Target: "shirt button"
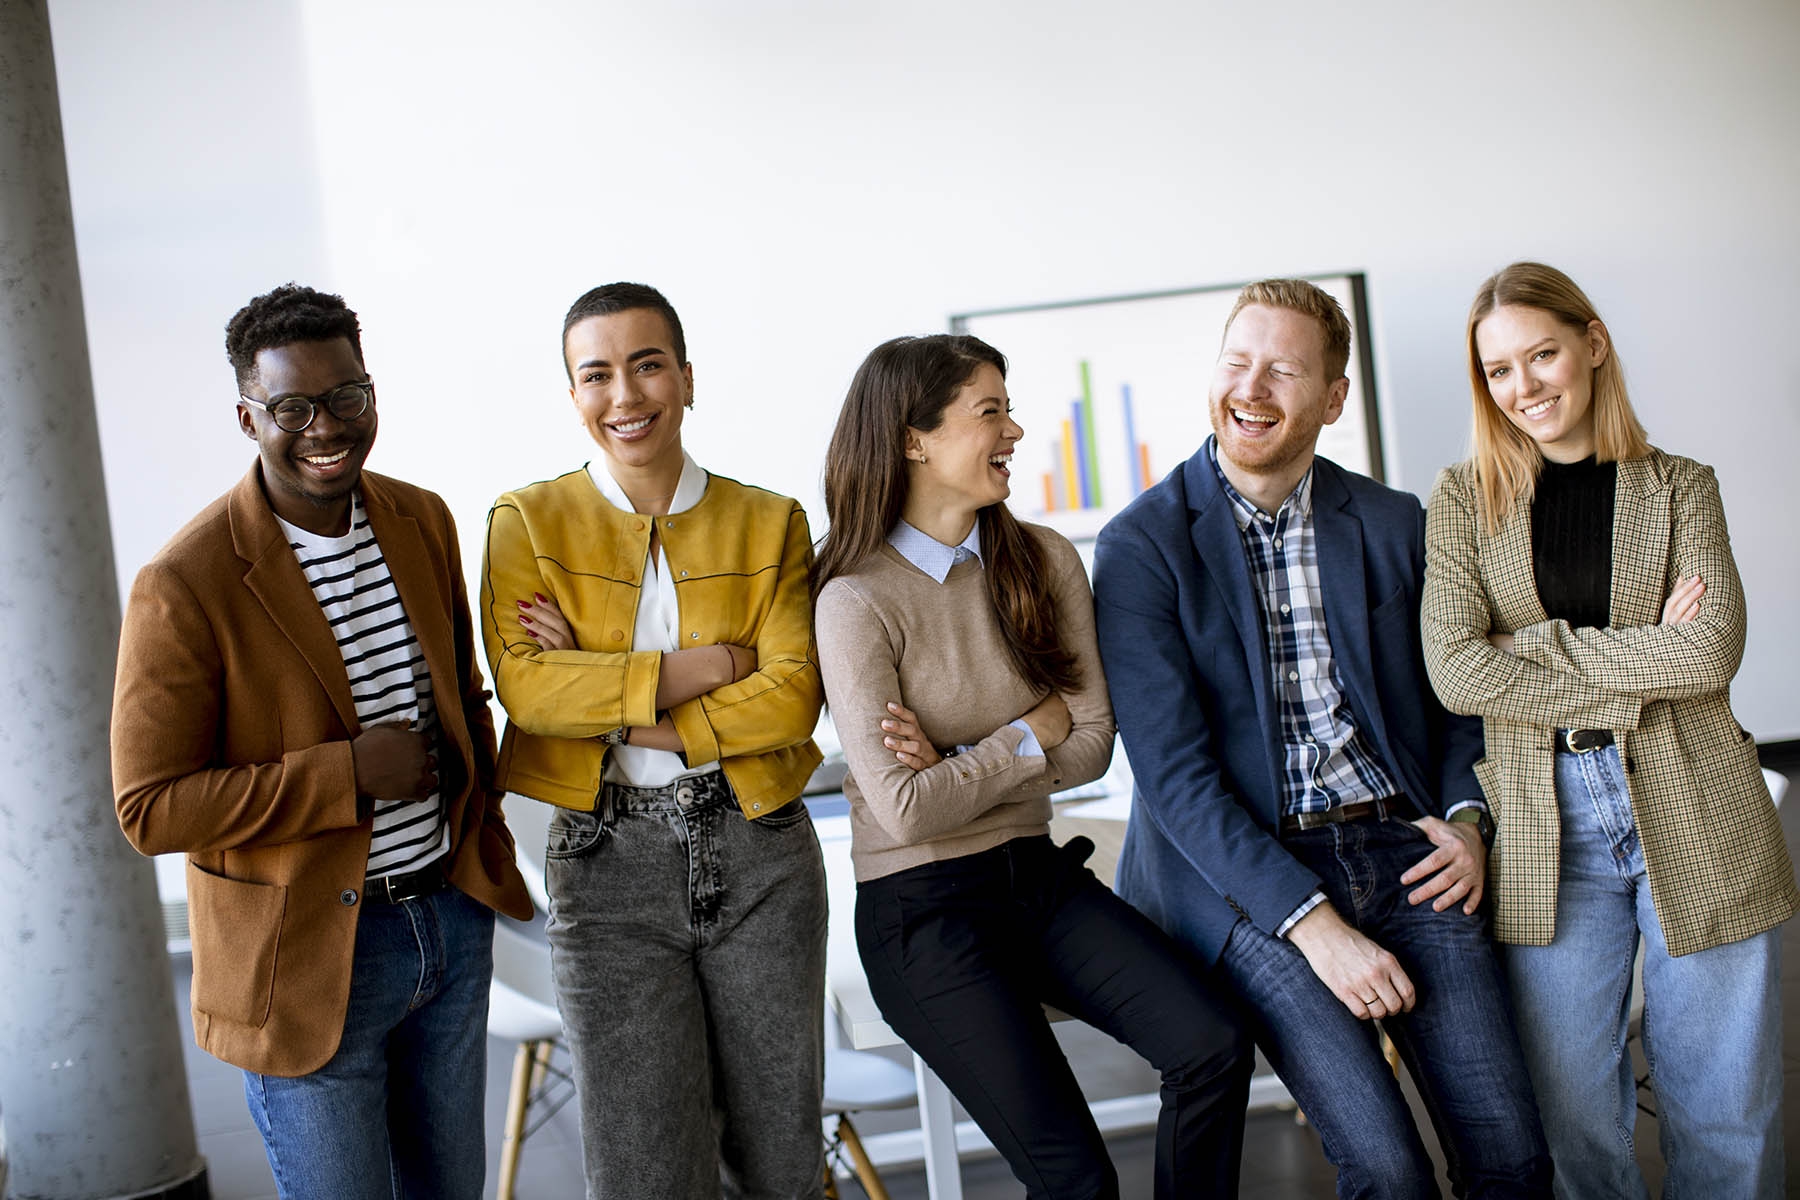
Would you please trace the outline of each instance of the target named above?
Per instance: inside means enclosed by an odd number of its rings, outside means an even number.
[[[358,893],[353,889],[344,889],[340,894],[340,902],[345,906],[353,906],[357,903],[358,897]]]
[[[695,631],[690,633],[690,638],[697,640],[699,636],[699,632]]]
[[[689,573],[686,569],[680,572],[681,577],[688,577]]]
[[[670,520],[665,521],[665,529],[672,528],[675,523],[672,519],[668,519]]]
[[[642,531],[645,527],[645,523],[640,520],[635,520],[632,525],[632,528],[636,531]]]
[[[753,802],[752,807],[752,811],[760,811],[761,807],[760,802]]]
[[[623,641],[624,636],[622,629],[614,629],[610,635],[611,640],[615,642]]]
[[[1294,671],[1290,671],[1287,677],[1290,682],[1297,682],[1299,677],[1297,672]]]
[[[1315,739],[1314,736],[1309,733],[1304,735],[1303,736],[1303,740],[1307,743],[1314,743]]]
[[[1282,603],[1279,607],[1279,611],[1285,615],[1290,614],[1291,610],[1290,604]]]
[[[1277,537],[1273,541],[1274,548],[1278,549],[1282,549],[1283,542],[1281,538]]]

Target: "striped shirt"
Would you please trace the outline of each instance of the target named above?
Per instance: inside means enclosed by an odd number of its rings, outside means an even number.
[[[1218,462],[1215,439],[1208,439],[1208,453],[1238,525],[1261,607],[1267,650],[1279,712],[1284,755],[1283,813],[1319,812],[1347,804],[1396,796],[1401,790],[1356,725],[1335,664],[1327,630],[1311,505],[1311,468],[1273,516],[1260,510],[1231,486]]]
[[[359,492],[353,494],[350,531],[342,537],[325,537],[281,521],[302,571],[322,609],[344,659],[359,725],[364,729],[401,720],[436,740],[438,729],[432,684],[422,653],[367,518]],[[424,800],[375,798],[372,840],[365,875],[370,879],[415,871],[446,853],[450,837],[441,796],[435,791]]]

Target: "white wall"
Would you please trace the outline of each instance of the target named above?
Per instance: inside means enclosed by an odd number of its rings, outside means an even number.
[[[385,4],[353,0],[135,5],[105,0],[51,0],[110,496],[122,576],[250,462],[234,425],[220,327],[244,298],[290,277],[342,291],[364,317],[368,365],[382,386],[382,437],[372,465],[435,487],[452,502],[471,550],[488,502],[502,488],[569,469],[589,451],[569,409],[555,342],[563,309],[586,286],[625,277],[658,284],[684,314],[698,388],[687,444],[708,467],[800,495],[822,528],[817,469],[845,383],[866,349],[889,335],[941,329],[950,311],[1301,272],[1363,269],[1369,276],[1391,480],[1421,493],[1466,444],[1468,405],[1460,345],[1468,297],[1484,274],[1517,257],[1543,257],[1581,280],[1609,321],[1654,441],[1718,465],[1751,605],[1751,644],[1735,693],[1743,723],[1764,738],[1800,736],[1797,542],[1790,514],[1800,509],[1800,341],[1789,333],[1800,281],[1800,138],[1800,8],[1786,1],[1422,4],[904,3],[791,0]]]

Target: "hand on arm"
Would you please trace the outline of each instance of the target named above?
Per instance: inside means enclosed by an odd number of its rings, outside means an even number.
[[[1678,581],[1665,602],[1660,623],[1667,625],[1681,624],[1692,620],[1699,615],[1701,601],[1706,588],[1700,576],[1696,575],[1688,579]]]
[[[1464,914],[1472,914],[1477,910],[1484,892],[1487,850],[1477,826],[1467,822],[1449,822],[1432,816],[1412,822],[1434,843],[1435,849],[1400,876],[1401,884],[1424,883],[1407,895],[1408,903],[1417,905],[1431,899],[1434,910],[1441,912],[1461,900]]]
[[[915,714],[898,702],[888,702],[885,707],[890,715],[881,721],[881,727],[884,732],[883,745],[895,752],[895,756],[900,762],[916,771],[928,769],[943,759],[920,728]]]
[[[1072,729],[1072,717],[1067,704],[1059,693],[1051,692],[1020,718],[1029,726],[1042,749],[1049,751],[1062,744],[1069,736]]]
[[[1287,938],[1300,950],[1317,976],[1356,1018],[1367,1019],[1397,1015],[1412,1008],[1417,996],[1412,983],[1395,956],[1345,922],[1328,901],[1319,904],[1291,928]]]

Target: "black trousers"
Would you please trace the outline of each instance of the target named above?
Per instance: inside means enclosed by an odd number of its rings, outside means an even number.
[[[1041,1008],[1046,1002],[1101,1029],[1138,1052],[1162,1074],[1162,1108],[1155,1137],[1157,1198],[1236,1196],[1253,1046],[1229,1004],[1212,991],[1203,967],[1147,919],[1113,894],[1083,865],[1093,845],[1080,837],[1060,849],[1041,836],[1016,839],[985,852],[902,871],[858,885],[855,923],[859,949],[874,998],[887,1022],[945,1082],[1035,1198],[1116,1198],[1119,1183],[1085,1099]]]

